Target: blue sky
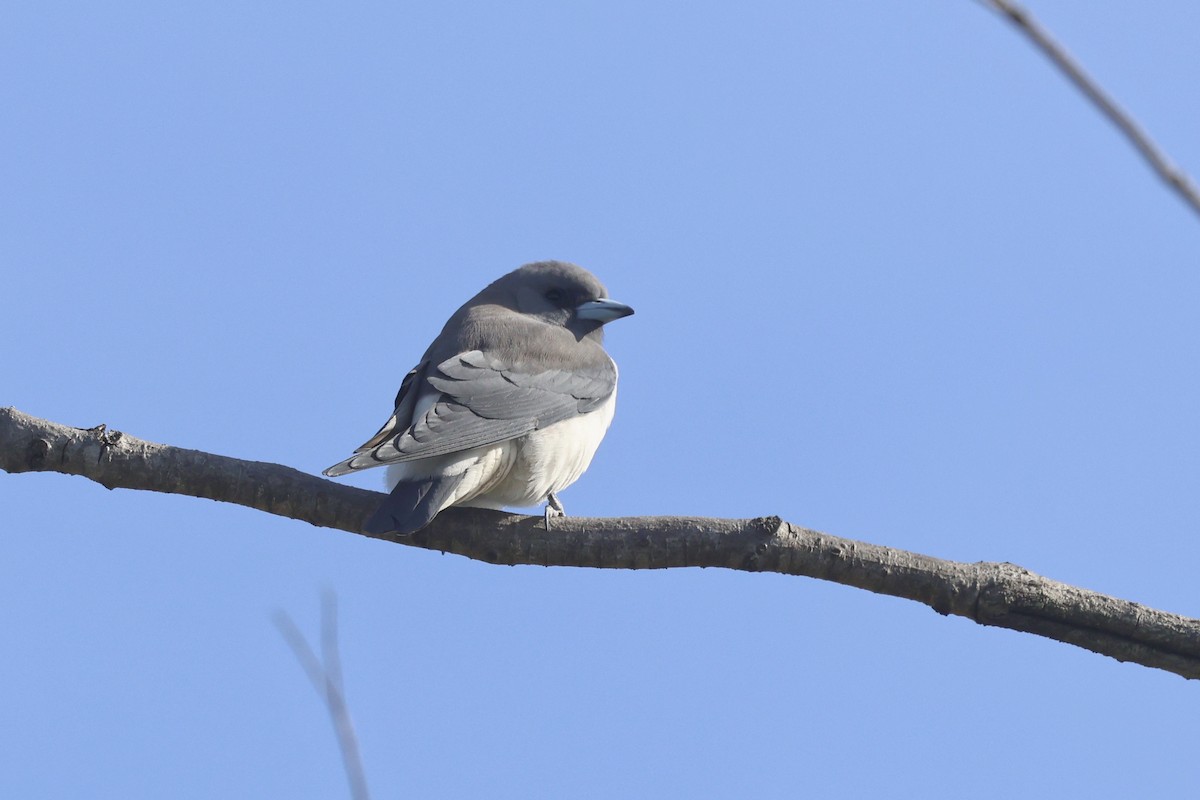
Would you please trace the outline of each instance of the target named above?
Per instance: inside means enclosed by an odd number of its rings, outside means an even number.
[[[639,3],[217,3],[22,4],[7,10],[0,36],[0,248],[5,264],[1,404],[82,428],[102,422],[138,437],[316,472],[345,456],[383,421],[400,380],[452,310],[490,280],[526,261],[560,257],[589,267],[638,315],[611,325],[608,344],[622,371],[617,419],[588,474],[561,498],[574,515],[780,515],[803,526],[951,559],[1009,561],[1066,582],[1200,617],[1200,416],[1200,220],[1156,181],[1116,132],[1003,21],[975,3]],[[80,478],[2,474],[0,794],[11,797],[340,797],[347,789],[326,715],[269,619],[280,608],[315,634],[322,589],[339,594],[346,687],[374,796],[443,798],[913,796],[1180,796],[1199,780],[1197,688],[1180,678],[1037,638],[940,617],[921,605],[810,580],[717,571],[627,572],[498,567],[387,544],[199,499],[105,490]],[[1034,2],[1029,7],[1187,170],[1200,175],[1200,5]],[[366,473],[350,481],[375,489],[383,475]]]

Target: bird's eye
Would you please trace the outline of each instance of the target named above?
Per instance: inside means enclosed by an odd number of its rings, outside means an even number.
[[[548,301],[557,306],[561,306],[565,302],[566,296],[564,290],[557,288],[553,288],[547,291],[546,291],[544,296]]]

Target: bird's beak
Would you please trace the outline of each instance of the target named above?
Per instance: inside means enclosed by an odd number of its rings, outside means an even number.
[[[600,299],[585,302],[576,307],[576,314],[579,319],[599,321],[601,324],[634,314],[634,310],[630,306],[608,299]]]

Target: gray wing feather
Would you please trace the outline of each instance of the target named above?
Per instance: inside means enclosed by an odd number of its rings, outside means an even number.
[[[377,463],[404,461],[441,455],[508,440],[593,410],[612,394],[616,381],[615,367],[607,357],[596,365],[575,372],[555,369],[532,373],[510,368],[495,358],[478,351],[471,351],[447,359],[426,375],[427,382],[442,393],[442,397],[424,416],[401,434],[375,448],[371,455]]]
[[[426,360],[407,373],[396,396],[394,413],[374,436],[354,451],[354,455],[324,470],[323,474],[330,477],[336,477],[366,468],[377,466],[381,463],[373,457],[373,451],[412,424],[412,419],[419,395],[419,387],[425,382],[421,379],[429,364]]]
[[[535,422],[527,419],[491,420],[476,415],[468,408],[453,402],[442,401],[437,403],[422,419],[408,430],[374,450],[370,456],[378,463],[392,463],[443,455],[515,438],[536,429]]]
[[[434,368],[426,360],[408,373],[397,396],[395,413],[371,439],[355,451],[355,455],[324,471],[332,477],[384,464],[439,456],[505,441],[594,410],[614,392],[617,377],[614,364],[605,354],[576,370],[549,369],[536,371],[510,367],[501,360],[477,349],[449,357]],[[432,391],[439,393],[438,400],[418,419],[413,418],[423,397]]]

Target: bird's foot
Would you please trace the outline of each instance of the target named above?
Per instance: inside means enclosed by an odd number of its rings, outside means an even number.
[[[547,504],[545,509],[544,524],[546,532],[550,533],[550,521],[552,517],[565,517],[565,510],[562,504],[554,494],[550,493],[547,497]]]

